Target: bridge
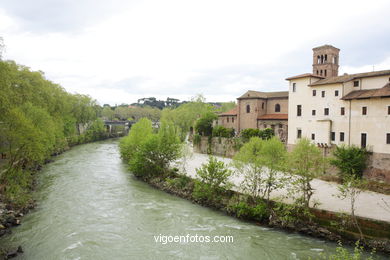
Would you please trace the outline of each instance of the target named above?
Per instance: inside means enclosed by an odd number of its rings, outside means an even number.
[[[107,131],[110,135],[115,134],[117,135],[122,134],[126,135],[131,127],[133,123],[134,122],[128,121],[110,121],[106,120],[105,122],[104,120],[104,126],[106,127]],[[117,127],[119,126],[123,126],[123,130],[122,127]]]

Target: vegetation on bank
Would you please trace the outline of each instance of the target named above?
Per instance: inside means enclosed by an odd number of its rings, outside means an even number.
[[[323,157],[319,148],[306,139],[301,139],[291,152],[287,152],[283,144],[275,136],[264,140],[258,137],[252,137],[245,143],[233,159],[235,169],[244,179],[239,188],[243,193],[231,191],[232,185],[229,180],[233,173],[227,165],[211,156],[208,162],[196,170],[197,178],[193,179],[178,173],[178,169],[170,167],[171,163],[177,160],[181,155],[182,147],[180,139],[181,131],[172,123],[163,123],[159,130],[153,129],[149,120],[143,119],[134,125],[128,136],[122,139],[120,147],[122,156],[128,163],[132,172],[154,186],[194,201],[200,204],[217,208],[237,217],[257,221],[268,225],[290,229],[336,241],[341,239],[344,235],[336,230],[356,230],[357,234],[356,239],[360,239],[365,246],[369,244],[364,231],[360,229],[356,216],[352,215],[352,222],[343,221],[351,217],[338,217],[337,228],[330,223],[324,226],[323,220],[318,219],[313,208],[318,202],[312,202],[312,197],[315,191],[309,183],[322,174],[329,163]],[[339,198],[351,198],[351,211],[353,212],[356,200],[356,190],[346,178],[344,183],[340,187]],[[271,194],[280,189],[285,190],[284,195],[278,199],[271,200]],[[287,197],[294,201],[290,204],[286,204],[282,201]],[[346,254],[340,249],[337,254]],[[163,153],[167,149],[173,153]],[[343,161],[343,157],[333,159]],[[204,114],[208,119],[207,110]],[[205,122],[200,119],[196,122]],[[384,248],[388,247],[385,242]],[[354,178],[358,183],[359,179]]]
[[[60,86],[46,79],[42,71],[31,71],[27,66],[19,65],[12,61],[0,61],[0,152],[1,156],[0,165],[0,188],[1,200],[18,207],[25,207],[30,200],[30,190],[33,184],[34,171],[38,169],[51,155],[60,153],[69,146],[101,139],[106,137],[103,122],[99,119],[100,107],[88,96],[68,93]]]

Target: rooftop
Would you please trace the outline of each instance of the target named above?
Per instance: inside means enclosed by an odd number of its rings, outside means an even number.
[[[288,120],[288,114],[266,114],[259,116],[258,119],[261,120]]]
[[[344,100],[363,99],[371,98],[375,98],[390,97],[390,83],[388,83],[383,87],[378,89],[360,90],[353,91],[349,93],[342,98]]]
[[[264,92],[249,90],[244,94],[237,99],[242,99],[261,98],[265,99],[269,98],[288,98],[289,93],[288,92],[288,91],[270,92]]]
[[[222,113],[221,113],[217,116],[236,116],[237,114],[237,105],[236,107],[226,112]]]
[[[325,78],[322,76],[317,75],[310,73],[304,73],[306,74],[302,74],[294,76],[287,78],[285,79],[287,80],[298,79],[298,78],[313,77],[323,79]]]
[[[379,76],[390,75],[390,70],[383,70],[381,71],[376,71],[363,73],[351,74],[345,74],[341,76],[333,77],[322,79],[311,84],[309,85],[311,86],[315,86],[328,84],[343,83],[356,79],[370,77]]]
[[[336,49],[340,51],[341,50],[331,45],[326,44],[318,47],[316,47],[312,49],[313,51],[316,50],[326,48],[331,48]]]

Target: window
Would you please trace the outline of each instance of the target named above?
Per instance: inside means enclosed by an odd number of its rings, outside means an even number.
[[[249,113],[250,113],[250,105],[247,105],[246,108],[246,112]]]
[[[355,81],[354,81],[353,85],[354,87],[358,87],[359,85],[359,81],[357,80]]]
[[[335,96],[339,96],[339,91],[337,90],[335,90]]]
[[[315,140],[315,134],[313,132],[311,135],[311,140]]]
[[[283,127],[283,125],[281,124],[279,124],[279,129],[282,129]]]
[[[340,142],[344,142],[344,132],[340,132]]]
[[[316,110],[312,110],[312,116],[315,116],[316,114]]]
[[[325,97],[325,91],[322,91],[321,94],[322,97]]]
[[[312,90],[312,96],[316,96],[316,90]]]
[[[296,92],[296,83],[293,83],[292,90],[294,92]]]
[[[388,115],[390,115],[390,106],[388,106]]]
[[[234,117],[232,117],[232,123],[234,123]]]
[[[265,105],[263,101],[262,103],[262,109],[264,109],[264,105]]]
[[[302,114],[302,106],[301,105],[297,105],[297,116],[301,116]]]
[[[367,107],[362,107],[362,115],[367,115]]]
[[[387,133],[386,136],[386,144],[390,144],[390,133]]]
[[[326,78],[327,74],[327,70],[324,70],[324,75]]]
[[[302,135],[302,130],[301,129],[297,129],[297,139],[301,139]]]
[[[227,117],[227,123],[229,123],[229,117]]]
[[[329,115],[329,108],[325,108],[324,111],[324,115]]]
[[[335,141],[335,132],[331,132],[331,141]]]
[[[361,136],[361,148],[366,148],[367,144],[367,135],[366,133],[362,133]]]
[[[276,104],[275,107],[275,112],[280,112],[280,104]]]
[[[341,107],[340,115],[341,113],[341,115],[345,115],[345,107]]]
[[[265,124],[264,123],[263,128],[267,128],[267,125]]]

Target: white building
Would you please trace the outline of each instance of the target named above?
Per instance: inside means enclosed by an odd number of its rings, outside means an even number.
[[[287,78],[289,82],[288,137],[289,146],[296,144],[298,139],[305,137],[322,147],[332,147],[343,144],[365,147],[372,152],[370,166],[366,174],[372,177],[376,177],[390,181],[390,70],[378,71],[338,76],[339,49],[329,45],[325,45],[313,49],[313,72]]]

